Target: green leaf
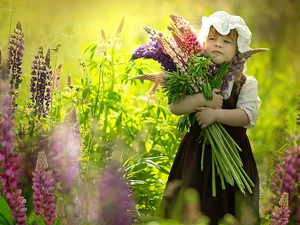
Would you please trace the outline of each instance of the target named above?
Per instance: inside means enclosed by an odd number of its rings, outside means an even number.
[[[34,218],[33,222],[37,222],[38,225],[46,225],[46,224],[40,217],[35,214],[34,215],[33,214]]]
[[[1,213],[0,214],[0,224],[3,225],[11,225]]]
[[[1,223],[3,219],[5,221],[7,222],[3,224],[14,224],[13,214],[12,216],[12,214],[9,206],[5,200],[1,195],[0,198],[0,215],[1,221],[0,219]]]
[[[58,218],[54,221],[53,225],[62,225],[64,221],[63,218]]]

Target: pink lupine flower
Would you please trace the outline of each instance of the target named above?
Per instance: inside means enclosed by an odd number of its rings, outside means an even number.
[[[289,200],[290,218],[295,218],[300,220],[298,215],[300,214],[299,210],[300,198],[298,194],[300,191],[300,186],[298,185],[300,181],[300,172],[298,168],[300,168],[300,145],[298,146],[293,146],[289,147],[284,150],[284,155],[278,159],[278,162],[274,168],[275,172],[273,176],[272,175],[272,180],[270,188],[271,188],[272,194],[271,198],[272,202],[276,202],[279,197],[283,193],[288,193],[290,197]]]
[[[100,198],[99,204],[100,202],[102,220],[104,224],[117,225],[121,224],[125,225],[129,225],[133,224],[135,216],[136,206],[133,197],[132,192],[128,186],[123,176],[123,173],[119,170],[118,163],[112,161],[108,166],[105,171],[100,178],[99,184]]]
[[[179,46],[181,46],[182,50],[183,48],[190,57],[193,53],[194,55],[198,54],[203,53],[203,49],[199,41],[198,40],[197,34],[194,29],[189,23],[189,22],[182,17],[174,14],[170,14],[170,18],[171,18],[173,22],[175,27],[177,27],[179,33],[178,34],[173,32],[172,34],[178,45]]]
[[[21,197],[22,192],[19,188],[18,190],[11,194],[11,199],[10,197],[9,203],[13,216],[15,219],[15,224],[18,225],[25,225],[27,217],[26,214],[27,209],[25,205],[26,201],[26,200],[22,195]]]
[[[12,105],[12,96],[8,95],[4,97],[2,112],[3,119],[0,123],[0,168],[4,168],[4,172],[0,172],[0,177],[2,180],[3,186],[5,190],[6,194],[6,198],[9,199],[12,192],[17,189],[20,184],[21,180],[20,175],[21,170],[19,165],[21,165],[20,161],[21,159],[20,154],[14,151],[16,137],[15,137],[13,117],[14,119],[14,113]]]
[[[48,167],[47,159],[44,151],[38,152],[38,156],[37,160],[36,167],[32,174],[33,176],[33,184],[32,188],[34,192],[33,197],[34,210],[35,214],[39,216],[44,220],[47,225],[53,225],[55,218],[55,197],[54,193],[55,187],[55,182],[53,176],[52,170],[46,170]]]
[[[288,201],[288,193],[286,192],[284,192],[281,197],[279,203],[279,207],[277,206],[275,206],[274,210],[271,216],[271,225],[284,225],[288,224],[289,220],[289,215],[290,211]]]
[[[54,171],[55,179],[62,184],[63,188],[67,190],[71,189],[74,185],[77,180],[78,175],[79,171],[79,162],[81,153],[80,144],[80,134],[78,124],[76,120],[69,123],[61,124],[59,125],[51,136],[50,141],[50,146],[51,168]],[[67,134],[69,138],[65,138]]]

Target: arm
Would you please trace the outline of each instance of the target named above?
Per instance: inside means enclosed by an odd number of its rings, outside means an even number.
[[[188,95],[183,98],[180,99],[179,102],[170,104],[169,107],[170,112],[176,115],[180,115],[185,114],[196,111],[197,107],[202,106],[206,106],[208,107],[217,109],[222,107],[223,99],[223,98],[219,93],[218,95],[219,90],[214,88],[213,93],[213,99],[210,101],[206,100],[203,94],[201,93],[193,95]]]
[[[245,126],[249,124],[250,120],[248,115],[244,110],[239,108],[233,109],[213,109],[205,107],[198,107],[199,112],[196,113],[196,121],[197,119],[199,125],[202,129],[215,122],[218,122],[227,125],[236,127]]]
[[[246,82],[241,89],[237,102],[236,109],[219,109],[213,110],[208,108],[202,107],[198,107],[199,112],[196,113],[196,120],[201,127],[204,128],[214,122],[219,122],[226,125],[233,126],[242,126],[246,128],[250,128],[254,126],[256,121],[258,117],[258,111],[260,107],[261,102],[258,96],[258,89],[257,80],[250,76],[248,76]]]

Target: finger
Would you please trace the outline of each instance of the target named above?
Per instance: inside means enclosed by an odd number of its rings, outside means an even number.
[[[202,106],[195,108],[199,111],[201,111],[205,109],[207,107]]]
[[[214,88],[213,91],[215,93],[219,93],[220,91],[220,89]]]

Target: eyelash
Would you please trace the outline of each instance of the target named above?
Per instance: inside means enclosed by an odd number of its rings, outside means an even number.
[[[231,44],[232,42],[228,40],[224,40],[225,43],[227,43]],[[210,36],[209,40],[215,40],[217,38],[211,37]]]

